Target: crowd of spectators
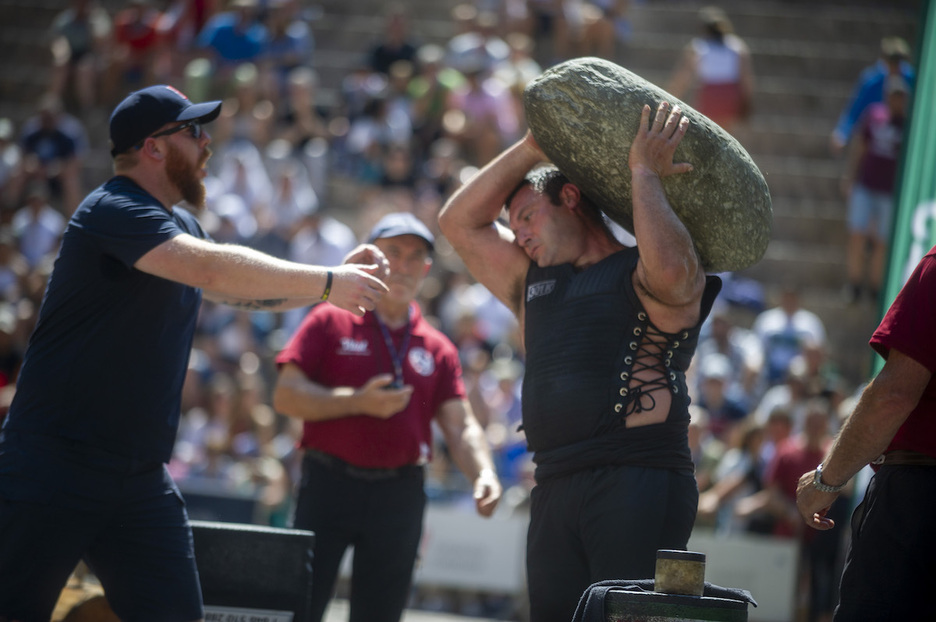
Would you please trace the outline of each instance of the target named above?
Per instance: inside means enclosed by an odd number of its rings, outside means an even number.
[[[203,224],[215,239],[249,245],[295,261],[335,266],[379,217],[390,211],[412,211],[437,233],[436,216],[446,198],[464,180],[525,131],[521,98],[523,88],[547,63],[584,50],[609,56],[629,35],[628,2],[478,2],[458,5],[452,12],[453,36],[445,44],[421,42],[410,30],[410,17],[402,5],[387,5],[382,32],[339,84],[321,85],[312,30],[322,11],[295,0],[135,0],[111,14],[92,0],[73,0],[51,25],[54,76],[33,117],[19,124],[0,118],[0,404],[7,404],[65,222],[91,184],[83,167],[92,148],[103,149],[103,127],[89,137],[88,111],[107,110],[130,90],[159,81],[176,84],[194,100],[224,99],[222,114],[208,129],[213,138]],[[795,285],[784,287],[775,307],[758,284],[726,275],[726,287],[704,329],[689,377],[694,394],[691,439],[701,493],[699,523],[724,534],[743,532],[805,538],[792,495],[797,474],[811,467],[848,412],[850,389],[837,374],[820,318],[800,306]],[[288,526],[298,465],[295,447],[301,424],[273,411],[270,398],[275,356],[303,318],[304,310],[281,315],[241,311],[204,302],[183,396],[183,417],[171,470],[182,487],[206,485],[255,501],[254,522]],[[424,311],[459,347],[471,403],[494,449],[509,508],[522,508],[531,484],[531,467],[519,423],[524,351],[512,313],[469,277],[442,238],[420,300]],[[457,500],[469,491],[439,445],[426,490],[437,501]],[[828,552],[807,559],[828,565]],[[825,581],[826,565],[812,579]]]

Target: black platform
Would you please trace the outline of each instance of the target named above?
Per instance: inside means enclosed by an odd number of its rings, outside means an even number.
[[[207,619],[211,619],[211,608],[242,608],[292,613],[292,620],[297,622],[308,619],[310,608],[314,535],[311,531],[266,527],[244,524],[213,522],[192,520],[192,527],[196,560],[199,572]],[[275,619],[289,619],[285,614]]]

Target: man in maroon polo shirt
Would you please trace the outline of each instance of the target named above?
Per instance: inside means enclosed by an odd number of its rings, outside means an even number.
[[[936,532],[932,527],[936,511],[936,324],[936,247],[931,248],[918,263],[870,339],[870,346],[887,361],[866,388],[825,458],[816,469],[802,474],[797,489],[797,506],[807,525],[818,530],[830,530],[836,523],[829,515],[830,507],[852,477],[870,463],[875,470],[863,498],[852,515],[850,545],[841,581],[839,602],[834,615],[835,622],[879,620],[936,620],[936,601],[931,597],[936,575],[933,558],[936,553]]]
[[[385,253],[390,264],[389,290],[375,310],[360,317],[322,304],[312,309],[277,360],[280,369],[273,402],[278,412],[305,420],[301,445],[304,450],[303,471],[293,526],[316,532],[313,566],[313,621],[321,619],[331,596],[342,557],[348,546],[354,547],[349,620],[365,622],[398,621],[405,607],[421,532],[424,507],[423,470],[431,455],[433,419],[438,424],[454,462],[472,483],[478,514],[490,517],[502,493],[483,431],[468,405],[456,346],[423,319],[415,299],[430,268],[434,239],[429,229],[410,213],[393,213],[380,220],[367,239]]]

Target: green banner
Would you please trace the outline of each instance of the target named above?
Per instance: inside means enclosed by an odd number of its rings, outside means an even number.
[[[917,264],[929,249],[936,245],[936,120],[932,117],[936,107],[936,12],[929,1],[924,1],[922,27],[917,48],[917,77],[904,146],[901,170],[895,196],[895,209],[888,266],[882,299],[881,316],[885,313]],[[883,366],[883,359],[875,354],[872,373],[877,374]]]

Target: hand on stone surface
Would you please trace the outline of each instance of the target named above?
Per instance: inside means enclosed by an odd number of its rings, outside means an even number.
[[[673,163],[673,157],[676,149],[687,131],[689,124],[689,119],[683,116],[679,106],[673,106],[671,110],[667,101],[661,101],[651,123],[651,110],[649,105],[644,105],[641,115],[640,125],[632,142],[629,154],[628,163],[632,174],[652,174],[662,178],[670,175],[686,173],[694,169],[690,163]]]

